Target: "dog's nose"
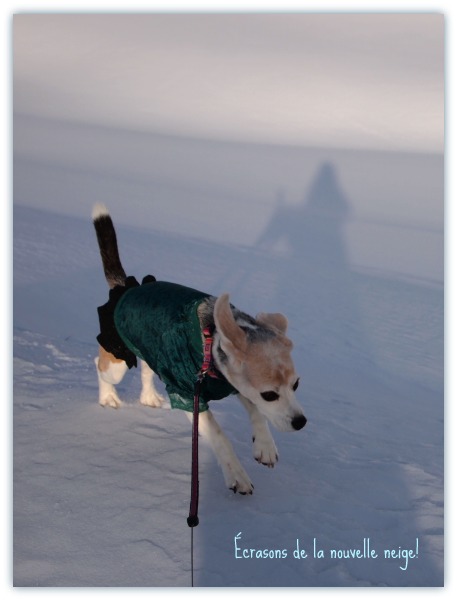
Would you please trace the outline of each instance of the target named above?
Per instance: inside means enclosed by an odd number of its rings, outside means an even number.
[[[291,422],[292,426],[295,430],[299,430],[303,428],[306,425],[307,421],[306,417],[304,415],[300,415],[295,417],[294,417]]]

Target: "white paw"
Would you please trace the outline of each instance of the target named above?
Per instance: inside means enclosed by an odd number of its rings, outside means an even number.
[[[225,464],[224,475],[227,487],[235,493],[238,493],[244,495],[249,494],[250,496],[253,492],[254,487],[248,475],[240,463],[232,463]]]
[[[253,439],[253,454],[256,461],[272,469],[278,461],[279,457],[277,448],[273,439],[269,431],[261,434],[257,433]]]
[[[122,404],[121,400],[119,398],[116,393],[110,393],[105,396],[101,398],[100,397],[99,403],[102,407],[106,407],[119,408]]]
[[[145,406],[152,407],[160,408],[164,402],[164,398],[158,393],[154,390],[148,390],[142,392],[140,398],[140,403]]]

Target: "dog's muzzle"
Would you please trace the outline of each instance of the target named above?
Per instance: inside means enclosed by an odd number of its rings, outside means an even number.
[[[294,417],[291,422],[293,429],[297,430],[297,431],[301,429],[306,425],[307,421],[306,417],[304,415],[300,415],[295,417]]]

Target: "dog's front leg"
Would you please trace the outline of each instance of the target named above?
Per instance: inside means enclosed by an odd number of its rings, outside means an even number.
[[[199,430],[201,434],[210,444],[216,456],[223,473],[227,487],[236,493],[245,494],[252,494],[254,487],[236,455],[231,443],[225,435],[209,409],[199,414]],[[187,414],[192,422],[192,413],[187,413]]]
[[[241,402],[248,412],[251,422],[253,430],[253,454],[256,461],[272,469],[278,460],[278,451],[272,436],[266,419],[252,402],[240,394],[238,396]]]

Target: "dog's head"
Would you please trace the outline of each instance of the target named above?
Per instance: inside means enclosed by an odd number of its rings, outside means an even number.
[[[216,359],[219,368],[230,383],[244,396],[251,401],[266,418],[280,431],[290,431],[302,429],[307,422],[302,410],[295,397],[299,381],[291,356],[292,342],[286,337],[287,323],[286,317],[278,313],[272,314],[262,313],[256,316],[255,320],[243,321],[242,317],[237,323],[231,309],[228,294],[224,294],[217,299],[214,308],[214,319],[219,338],[219,350]]]

